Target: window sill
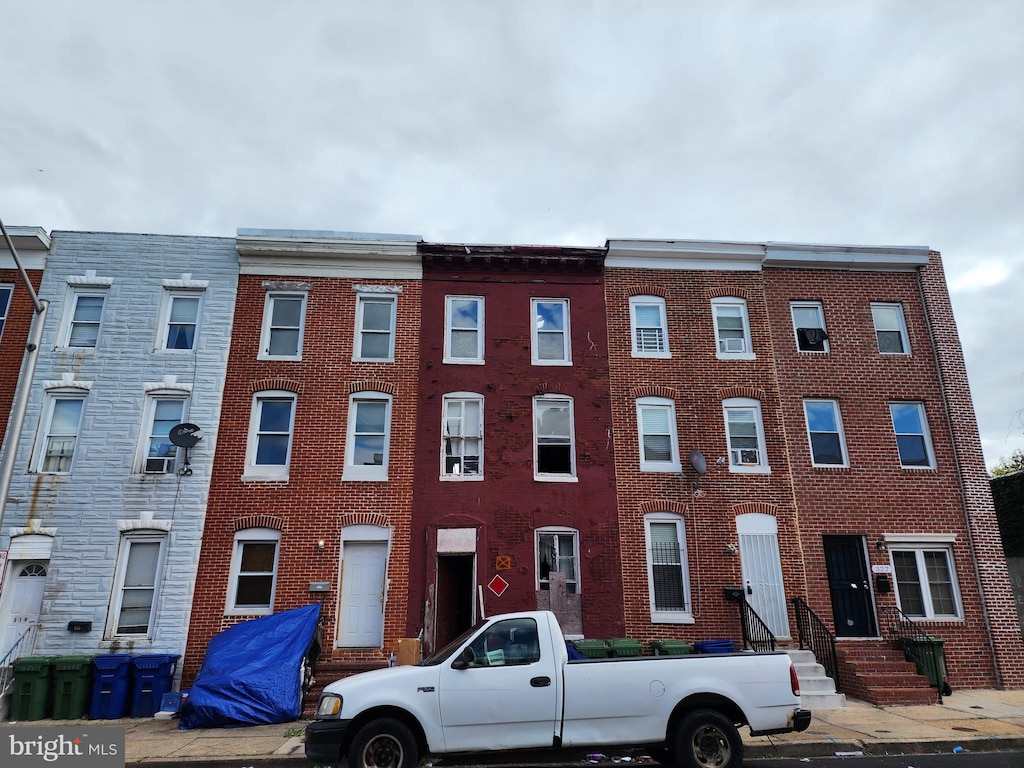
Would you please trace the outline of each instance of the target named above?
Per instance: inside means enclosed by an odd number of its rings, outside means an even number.
[[[446,357],[442,359],[442,363],[446,365],[484,365],[485,361],[482,359],[472,359],[448,358]]]
[[[938,466],[932,465],[927,466],[915,465],[902,465],[901,463],[900,468],[904,470],[915,471],[919,472],[936,471]]]
[[[716,355],[717,359],[722,360],[734,360],[751,361],[756,360],[756,353],[729,353],[717,352]]]
[[[770,466],[739,466],[729,465],[729,472],[735,474],[747,474],[766,475],[771,474]]]
[[[681,465],[677,463],[667,464],[645,464],[641,463],[640,468],[640,472],[645,473],[663,473],[680,474],[682,471]]]
[[[257,361],[273,361],[296,362],[301,362],[302,358],[301,355],[272,355],[262,354],[257,356]]]
[[[577,483],[579,479],[575,476],[535,475],[534,476],[534,481],[538,482],[565,483]]]
[[[287,472],[281,473],[263,473],[256,471],[250,469],[239,478],[243,482],[280,482],[287,483],[289,480],[289,475]]]
[[[633,349],[632,354],[632,358],[643,359],[645,358],[650,359],[671,359],[671,352],[639,352]]]
[[[374,364],[378,363],[383,364],[394,364],[394,357],[384,358],[369,358],[353,357],[350,362],[357,363],[365,363]]]
[[[255,617],[273,615],[273,607],[266,608],[251,606],[243,606],[234,608],[227,608],[224,615],[231,616],[253,616]]]
[[[389,478],[386,472],[379,474],[369,474],[346,472],[341,478],[341,482],[387,482]]]
[[[544,361],[533,359],[535,360],[531,360],[531,364],[535,366],[557,366],[568,367],[573,365],[572,360],[544,360]]]
[[[439,482],[479,482],[484,480],[483,475],[461,475],[457,476],[453,475],[443,475],[439,476]]]
[[[696,624],[695,619],[692,614],[682,612],[678,613],[668,612],[653,612],[651,615],[651,623],[658,624]]]

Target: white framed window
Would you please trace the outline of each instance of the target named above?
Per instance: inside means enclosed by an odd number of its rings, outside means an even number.
[[[134,532],[121,535],[115,574],[115,587],[112,594],[107,623],[106,637],[151,637],[153,632],[155,606],[159,605],[158,592],[165,548],[166,535],[159,533],[142,533]]]
[[[368,362],[393,362],[394,358],[396,297],[392,295],[373,294],[357,295],[356,327],[355,346],[353,360]]]
[[[769,473],[770,469],[767,458],[764,432],[760,402],[755,399],[745,398],[731,398],[723,401],[730,472],[753,473]]]
[[[483,397],[475,393],[460,392],[445,395],[442,403],[441,448],[441,480],[480,480],[483,476],[482,456],[483,452]]]
[[[534,423],[534,480],[576,481],[574,426],[573,401],[572,397],[543,395],[535,397],[533,401]]]
[[[752,349],[747,304],[744,299],[733,297],[714,298],[711,303],[716,341],[717,358],[722,359],[755,359]]]
[[[640,459],[640,470],[648,472],[681,472],[676,426],[674,403],[671,399],[658,397],[644,397],[636,401]]]
[[[829,352],[828,335],[825,328],[823,308],[821,302],[813,301],[795,301],[790,304],[795,336],[798,350],[805,352]]]
[[[4,284],[0,283],[0,341],[2,341],[3,332],[10,309],[10,305],[13,292],[13,286],[9,284]]]
[[[161,348],[165,350],[195,350],[199,328],[199,321],[203,294],[199,291],[185,291],[165,290],[161,321]]]
[[[536,558],[537,590],[550,590],[550,574],[556,572],[565,576],[567,594],[580,594],[579,573],[579,535],[576,529],[557,526],[536,529]]]
[[[37,461],[38,472],[48,474],[66,474],[70,473],[80,429],[85,400],[85,395],[74,395],[54,394],[47,399],[43,421],[44,429]]]
[[[272,614],[273,608],[281,534],[279,530],[263,528],[249,528],[235,533],[229,587],[228,612],[238,614],[253,614],[257,615]]]
[[[924,406],[922,402],[890,402],[889,406],[891,418],[897,443],[901,466],[905,468],[935,468],[935,461]]]
[[[963,618],[960,593],[953,564],[952,546],[944,544],[906,544],[898,542],[889,542],[889,550],[894,572],[898,605],[903,612],[912,618],[945,620]]]
[[[629,299],[632,345],[632,357],[670,358],[670,353],[668,343],[666,306],[664,298],[656,296],[634,296]]]
[[[169,430],[184,421],[185,398],[149,397],[145,406],[143,436],[138,465],[141,472],[149,474],[168,474],[176,471],[178,448],[169,440]]]
[[[871,303],[871,310],[879,352],[883,354],[910,354],[910,349],[908,334],[902,305],[898,303]]]
[[[537,365],[571,365],[571,352],[569,322],[569,299],[548,299],[532,298],[531,303],[531,322],[532,364]]]
[[[345,466],[343,480],[372,481],[386,481],[388,477],[388,461],[392,399],[389,395],[377,392],[360,392],[352,395],[349,405]]]
[[[651,619],[653,623],[693,623],[684,520],[681,516],[663,512],[645,515],[645,528],[648,580]]]
[[[839,405],[836,400],[824,399],[804,399],[804,409],[813,466],[849,466]]]
[[[477,296],[464,296],[448,295],[445,301],[445,330],[443,363],[480,364],[484,362],[483,346],[484,334],[484,298]]]
[[[307,296],[303,293],[289,292],[268,292],[266,296],[260,345],[259,359],[301,360]]]
[[[263,391],[254,395],[249,427],[245,473],[242,479],[265,480],[288,480],[291,447],[297,398],[295,394],[287,391]]]
[[[98,341],[106,292],[71,290],[59,336],[61,346],[72,348],[96,348]]]

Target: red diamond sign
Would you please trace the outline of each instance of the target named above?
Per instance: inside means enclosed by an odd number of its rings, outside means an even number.
[[[488,588],[497,596],[500,597],[509,586],[508,582],[499,575],[495,575],[488,584]]]

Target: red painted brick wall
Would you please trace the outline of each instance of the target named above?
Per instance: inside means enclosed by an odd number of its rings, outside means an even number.
[[[14,269],[0,269],[0,284],[12,285],[13,289],[0,342],[0,413],[3,417],[0,421],[0,444],[2,446],[8,424],[8,420],[19,378],[29,331],[32,319],[35,314],[31,299],[18,271]],[[42,276],[42,270],[26,270],[30,281],[38,294]]]

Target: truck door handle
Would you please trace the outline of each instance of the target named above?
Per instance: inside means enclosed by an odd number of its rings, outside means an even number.
[[[550,678],[546,676],[538,676],[540,677],[535,677],[530,680],[531,686],[537,688],[550,686],[551,682]]]

